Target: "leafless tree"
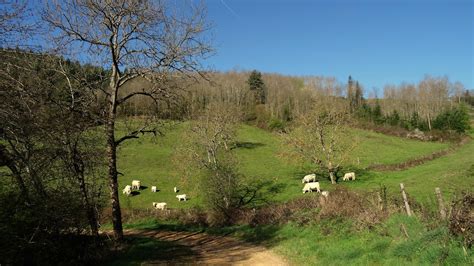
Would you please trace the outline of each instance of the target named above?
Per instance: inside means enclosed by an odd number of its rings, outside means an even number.
[[[102,90],[106,97],[106,111],[105,120],[107,141],[108,173],[112,210],[114,234],[115,239],[121,240],[123,236],[121,213],[118,194],[117,167],[117,148],[122,142],[136,137],[141,133],[151,132],[145,127],[140,127],[117,140],[115,133],[117,108],[131,99],[139,96],[148,97],[154,100],[173,96],[165,85],[170,76],[185,75],[191,72],[198,72],[201,68],[200,60],[212,51],[211,47],[203,34],[209,29],[205,21],[205,11],[202,5],[195,6],[188,2],[174,2],[175,9],[172,1],[94,0],[74,0],[72,1],[47,1],[42,17],[59,34],[54,36],[59,46],[72,50],[79,50],[85,57],[101,59],[100,65],[109,69],[108,86]],[[120,91],[130,81],[139,77],[149,80],[154,85],[121,96]],[[182,11],[184,6],[190,7]]]
[[[180,172],[184,175],[190,175],[186,179],[191,180],[199,185],[199,190],[213,217],[218,217],[222,218],[220,222],[230,219],[230,213],[227,212],[237,206],[239,199],[238,195],[239,175],[235,166],[237,162],[232,150],[235,144],[236,133],[239,120],[239,108],[228,104],[218,103],[210,103],[191,124],[189,130],[181,137],[182,141],[175,153],[175,160]],[[201,177],[196,180],[192,180],[196,175]],[[187,161],[187,164],[181,167],[183,161]]]
[[[348,132],[348,113],[337,109],[337,107],[333,106],[328,108],[314,110],[298,118],[296,127],[289,134],[285,136],[285,142],[290,149],[288,155],[293,156],[302,161],[311,163],[315,168],[319,168],[327,171],[332,183],[336,184],[336,173],[338,168],[349,161],[351,153],[358,143],[350,138]]]

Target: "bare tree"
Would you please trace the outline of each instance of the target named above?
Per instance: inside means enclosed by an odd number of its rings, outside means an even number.
[[[189,162],[178,171],[185,175],[196,176],[200,176],[199,180],[192,180],[200,186],[200,192],[212,215],[210,216],[212,221],[221,223],[227,221],[231,218],[229,210],[236,207],[239,203],[238,190],[240,176],[235,166],[237,163],[236,158],[231,150],[234,146],[240,111],[238,107],[227,104],[219,103],[212,103],[202,112],[190,126],[190,130],[183,135],[181,144],[177,149],[174,157],[178,168],[181,168],[182,162],[185,161]],[[192,170],[192,174],[187,172]]]
[[[100,64],[108,69],[108,85],[103,91],[106,97],[106,108],[105,123],[107,140],[108,174],[115,240],[122,240],[123,234],[118,190],[117,169],[117,148],[122,142],[136,137],[141,133],[151,132],[145,127],[140,127],[117,140],[115,134],[115,126],[118,107],[133,98],[140,96],[156,99],[173,96],[165,85],[167,79],[172,75],[185,75],[191,72],[198,72],[201,67],[200,60],[212,51],[203,33],[209,29],[205,22],[205,11],[202,5],[197,6],[189,5],[190,8],[180,12],[186,4],[179,2],[174,10],[171,1],[95,0],[74,0],[72,1],[47,1],[42,17],[59,34],[55,36],[59,46],[71,49],[79,49],[83,55],[102,60]],[[139,76],[150,81],[154,86],[145,88],[120,96],[121,89],[129,82]]]
[[[315,168],[319,168],[327,171],[332,184],[336,184],[336,172],[342,165],[348,161],[352,152],[358,143],[350,138],[348,132],[348,114],[340,111],[333,107],[331,109],[327,108],[320,110],[314,110],[301,117],[297,120],[297,126],[286,136],[285,141],[290,148],[289,156],[296,156],[296,158],[302,161],[311,163]]]

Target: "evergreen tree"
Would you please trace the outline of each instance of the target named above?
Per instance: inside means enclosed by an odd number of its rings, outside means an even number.
[[[253,92],[255,96],[255,100],[257,104],[265,104],[266,102],[266,92],[265,85],[262,79],[262,75],[259,71],[255,70],[253,70],[250,75],[248,80],[249,90]]]
[[[383,123],[383,116],[382,112],[381,107],[378,101],[377,101],[375,106],[372,112],[372,118],[374,123],[379,124]]]
[[[395,111],[394,109],[393,113],[387,116],[386,120],[390,125],[395,126],[399,125],[401,119],[399,114],[396,109]]]
[[[355,96],[354,89],[353,80],[351,76],[349,76],[348,81],[347,93],[347,97],[349,104],[349,109],[352,114],[355,110],[355,106],[354,104]]]
[[[469,118],[467,107],[463,103],[459,107],[444,111],[444,112],[437,116],[433,123],[433,128],[441,130],[454,130],[459,133],[462,133],[469,129],[470,129]]]

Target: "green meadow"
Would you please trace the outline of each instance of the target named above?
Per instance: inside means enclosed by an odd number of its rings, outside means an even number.
[[[348,169],[356,170],[358,179],[354,182],[341,182],[337,184],[363,190],[377,189],[381,185],[387,186],[388,190],[395,193],[400,182],[404,182],[410,195],[425,202],[432,194],[435,187],[439,186],[446,195],[451,195],[455,190],[473,187],[474,178],[468,176],[468,170],[474,162],[474,143],[471,141],[451,154],[403,171],[379,172],[363,170],[368,166],[374,164],[391,164],[403,162],[449,148],[450,143],[424,142],[385,135],[360,129],[352,129],[350,138],[357,140],[359,144],[351,156],[353,163]],[[174,160],[173,154],[187,127],[187,123],[180,123],[167,126],[163,136],[143,136],[138,139],[130,140],[120,146],[118,166],[123,175],[119,176],[120,188],[124,187],[135,179],[140,180],[143,188],[134,196],[121,195],[121,205],[125,208],[152,208],[152,202],[167,202],[170,208],[184,208],[200,205],[202,200],[191,177],[180,176],[176,165],[188,163]],[[280,192],[272,199],[282,201],[301,196],[301,177],[308,173],[308,166],[297,163],[282,155],[286,148],[282,142],[282,137],[277,134],[247,125],[241,125],[238,131],[237,141],[239,145],[235,150],[240,172],[250,178],[270,181],[280,187]],[[176,186],[180,190],[178,194],[185,193],[190,199],[186,202],[178,202],[172,189]],[[323,189],[331,190],[333,186],[323,177],[320,181]],[[157,186],[158,192],[152,194],[150,186]]]

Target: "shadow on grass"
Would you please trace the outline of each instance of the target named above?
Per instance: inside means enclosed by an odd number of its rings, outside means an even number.
[[[246,242],[252,243],[258,245],[262,245],[266,247],[271,247],[277,245],[281,241],[285,239],[279,234],[280,226],[276,225],[262,225],[253,227],[246,225],[244,226],[237,226],[225,228],[220,228],[214,229],[210,228],[207,232],[211,234],[228,235],[233,235]]]
[[[260,147],[265,146],[265,144],[257,142],[236,142],[234,147],[232,148],[239,148],[250,149],[254,149]]]
[[[136,196],[140,194],[140,192],[138,191],[132,191],[131,194],[132,196]]]
[[[162,231],[188,232],[193,233],[205,233],[213,236],[222,237],[226,236],[233,237],[242,241],[257,245],[261,245],[269,248],[276,245],[281,241],[285,240],[287,238],[282,237],[280,233],[281,226],[277,225],[265,225],[255,226],[243,225],[219,227],[205,227],[193,225],[173,224],[165,224],[155,221],[155,223],[135,227],[136,229],[140,229]]]
[[[172,241],[166,241],[158,240],[154,238],[138,236],[132,236],[127,238],[125,249],[114,254],[114,256],[106,263],[109,265],[139,265],[144,262],[152,264],[166,264],[175,262],[184,263],[193,263],[193,257],[197,256],[190,248]]]

